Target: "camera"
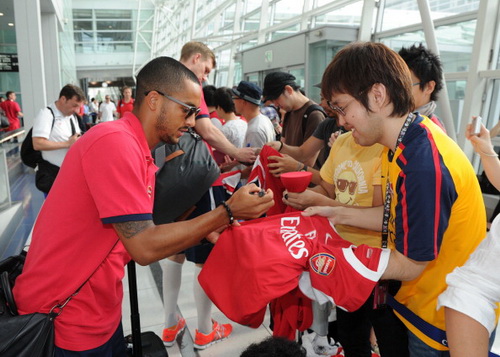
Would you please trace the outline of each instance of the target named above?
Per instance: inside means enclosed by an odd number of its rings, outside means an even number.
[[[472,119],[471,134],[476,136],[480,134],[481,130],[482,122],[482,118],[479,116],[476,117]]]

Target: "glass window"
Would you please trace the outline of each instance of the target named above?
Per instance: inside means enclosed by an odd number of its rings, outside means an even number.
[[[118,10],[112,9],[114,10],[95,10],[95,15],[97,19],[131,19],[132,17],[132,11],[130,10]]]
[[[113,42],[128,41],[132,41],[132,32],[113,32],[109,31],[111,32],[96,32],[98,42]]]
[[[296,0],[292,1],[280,0],[274,4],[274,13],[273,24],[277,24],[289,19],[297,16],[301,14],[303,9],[303,0]]]
[[[320,15],[315,18],[315,27],[323,26],[330,24],[338,24],[359,25],[361,20],[362,8],[363,4],[361,0],[358,2],[354,3],[335,10],[322,15]]]
[[[88,42],[93,41],[93,37],[94,33],[93,32],[79,31],[75,31],[74,34],[74,41],[77,42]]]
[[[296,24],[289,27],[273,32],[270,35],[270,41],[275,40],[281,38],[287,37],[297,33],[300,29],[300,24]]]
[[[462,72],[467,71],[471,57],[475,30],[476,20],[472,20],[455,24],[443,26],[436,28],[436,36],[440,52],[440,58],[445,72]],[[408,47],[416,43],[421,43],[426,44],[423,31],[415,31],[417,32],[405,33],[391,37],[379,39],[380,41],[398,52],[403,46]]]
[[[460,119],[462,115],[462,110],[463,106],[466,87],[466,81],[462,80],[458,81],[447,81],[446,83],[454,124],[457,134],[460,127]],[[436,114],[439,118],[440,114],[440,109],[439,96],[438,98],[436,112]]]
[[[249,16],[244,19],[244,29],[242,30],[247,31],[258,30],[260,25],[260,21],[261,13],[262,12],[258,11]]]
[[[231,50],[223,50],[225,51],[220,51],[217,58],[218,66],[223,67],[229,66]]]
[[[234,22],[235,12],[235,4],[232,4],[232,5],[226,8],[223,14],[222,19],[221,27],[224,27],[229,25],[233,23]]]
[[[73,26],[75,31],[82,30],[87,30],[92,31],[93,27],[92,26],[92,21],[73,21]]]
[[[262,1],[260,0],[246,0],[245,2],[244,13],[246,14],[262,6]]]
[[[74,9],[73,12],[73,19],[92,19],[92,10],[90,9]]]
[[[99,30],[130,30],[132,29],[132,25],[131,21],[96,21],[96,29]]]
[[[418,23],[422,22],[417,2],[414,0],[386,0],[383,13],[382,30],[386,30]],[[447,17],[466,12],[472,11],[476,11],[478,8],[480,0],[430,0],[429,4],[431,11],[431,17],[435,20],[441,18]]]

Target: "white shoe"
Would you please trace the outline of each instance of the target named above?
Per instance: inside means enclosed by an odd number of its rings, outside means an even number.
[[[317,355],[324,356],[329,356],[336,355],[338,351],[339,347],[338,343],[335,342],[331,337],[329,341],[327,336],[320,336],[316,334],[316,335],[311,343],[314,351]]]

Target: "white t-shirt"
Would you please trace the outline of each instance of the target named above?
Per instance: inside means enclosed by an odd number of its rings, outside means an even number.
[[[489,232],[487,236],[471,255],[467,262],[462,266],[454,269],[454,271],[447,275],[446,281],[449,287],[438,297],[438,309],[443,306],[451,308],[469,316],[483,325],[491,334],[496,325],[496,315],[495,310],[500,299],[500,214],[493,221]]]
[[[211,121],[214,126],[218,128],[217,129],[221,130],[223,126],[221,122],[218,118],[210,118]]]
[[[100,106],[99,111],[101,114],[101,122],[113,121],[114,119],[113,113],[116,111],[116,107],[114,103],[112,102],[108,102],[110,103],[102,102]]]
[[[251,147],[260,148],[266,143],[275,140],[275,132],[272,124],[269,118],[263,114],[259,114],[259,115],[255,117],[248,121],[248,125],[247,130],[245,137],[244,144],[245,147]]]
[[[54,103],[49,105],[54,114],[54,118],[48,108],[42,108],[34,119],[32,137],[41,137],[54,142],[67,142],[72,135],[72,129],[71,122],[72,120],[75,129],[75,133],[81,133],[77,120],[73,115],[69,116],[65,116],[59,111]],[[47,161],[60,167],[69,149],[70,148],[62,148],[62,149],[42,151],[42,157]]]
[[[242,148],[247,130],[247,122],[239,118],[237,119],[229,120],[222,126],[221,131],[232,144],[237,148]]]

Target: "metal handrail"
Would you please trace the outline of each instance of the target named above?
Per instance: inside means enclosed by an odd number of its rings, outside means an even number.
[[[7,132],[0,135],[0,144],[1,144],[11,139],[19,136],[25,134],[25,132],[26,132],[24,128],[20,128],[12,131]]]

